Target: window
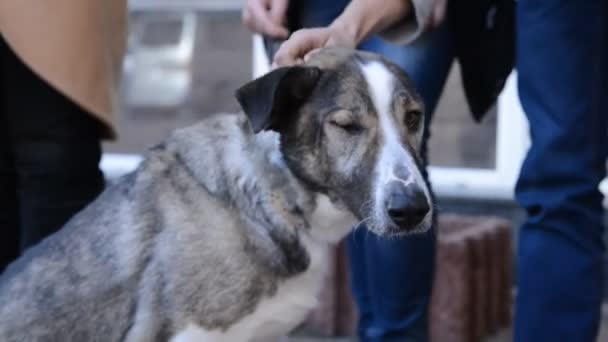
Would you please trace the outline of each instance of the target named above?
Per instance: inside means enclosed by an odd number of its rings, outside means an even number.
[[[251,78],[251,61],[252,57],[251,36],[246,28],[241,25],[240,1],[170,0],[131,0],[130,5],[130,26],[127,53],[125,57],[120,107],[117,118],[119,141],[105,143],[101,167],[108,178],[116,177],[135,168],[140,160],[140,154],[168,135],[171,130],[191,124],[212,113],[238,110],[238,106],[233,96],[234,90]]]

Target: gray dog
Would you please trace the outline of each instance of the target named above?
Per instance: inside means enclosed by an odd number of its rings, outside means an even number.
[[[420,171],[418,153],[424,122],[422,103],[403,71],[379,56],[342,49],[323,49],[304,65],[277,69],[239,89],[236,94],[244,114],[219,114],[196,125],[176,131],[162,144],[150,150],[137,170],[110,187],[55,234],[33,248],[7,269],[0,280],[0,342],[70,341],[268,341],[284,335],[300,323],[315,304],[326,268],[329,248],[360,222],[379,235],[396,236],[429,229],[433,215],[431,196]]]

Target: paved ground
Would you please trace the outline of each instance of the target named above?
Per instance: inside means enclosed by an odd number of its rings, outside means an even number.
[[[357,340],[354,338],[318,338],[296,337],[288,338],[288,342],[354,342]],[[481,342],[508,342],[512,341],[512,330],[503,330],[495,335],[488,338]],[[596,341],[599,342],[608,341],[608,322],[604,322],[603,329],[600,335]]]
[[[288,339],[288,342],[353,342],[357,340],[354,338],[336,338],[332,339],[322,338],[298,337],[292,337]],[[603,342],[608,341],[608,303],[605,303],[603,310],[603,317],[599,335],[596,342]],[[501,331],[490,337],[481,342],[511,342],[513,337],[511,329],[506,329]]]
[[[288,339],[288,342],[353,342],[358,341],[354,338],[320,338],[298,337],[293,337]],[[482,342],[506,342],[512,340],[512,335],[510,330],[505,330],[498,333],[494,336]],[[597,339],[601,342],[602,340]]]

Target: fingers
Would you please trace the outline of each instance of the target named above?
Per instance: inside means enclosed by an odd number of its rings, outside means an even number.
[[[307,62],[313,55],[321,50],[322,49],[318,48],[313,50],[312,50],[305,55],[303,59],[303,62]],[[327,46],[331,46],[332,44],[328,42],[326,45]]]
[[[242,19],[246,26],[253,31],[261,34],[277,38],[287,38],[289,31],[283,26],[287,5],[287,0],[277,0],[269,2],[271,0],[249,0],[242,13]],[[276,3],[278,8],[274,10],[274,3]]]
[[[277,52],[276,52],[273,65],[278,66],[287,66],[302,63],[305,57],[312,51],[325,46],[329,39],[330,31],[326,28],[314,28],[312,29],[304,29],[297,31],[286,41],[282,44]]]
[[[288,5],[288,0],[273,0],[272,5],[270,9],[270,17],[273,22],[279,25],[284,26],[286,23],[286,17]]]

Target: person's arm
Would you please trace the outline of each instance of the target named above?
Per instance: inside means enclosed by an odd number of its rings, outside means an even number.
[[[448,0],[411,0],[413,10],[411,11],[412,15],[403,18],[389,27],[377,32],[382,38],[396,44],[407,44],[414,41],[423,32],[429,29],[437,27],[444,20]]]
[[[348,36],[353,42],[358,44],[371,35],[382,31],[403,19],[411,15],[412,7],[411,0],[390,0],[379,2],[376,0],[352,0],[342,13],[330,26]]]
[[[436,26],[443,18],[446,0],[386,0],[381,3],[375,0],[352,0],[340,16],[333,21],[328,27],[297,30],[287,41],[281,45],[274,58],[274,66],[281,66],[301,63],[309,53],[319,48],[327,46],[338,46],[354,48],[365,39],[374,34],[378,34],[391,42],[405,44],[415,39],[421,32],[430,27]]]

